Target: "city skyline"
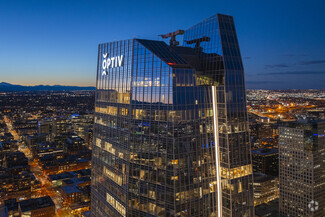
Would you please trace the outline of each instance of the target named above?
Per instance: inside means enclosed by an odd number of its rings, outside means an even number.
[[[324,16],[323,11],[325,4],[321,1],[314,1],[308,4],[303,1],[272,2],[272,3],[254,1],[250,2],[230,2],[208,1],[204,4],[191,3],[183,1],[158,3],[154,2],[138,2],[134,3],[127,1],[123,3],[98,1],[96,5],[83,0],[77,3],[59,1],[51,2],[31,1],[27,3],[23,1],[0,2],[0,17],[3,21],[0,26],[4,33],[0,35],[0,82],[5,82],[24,85],[62,85],[95,86],[95,80],[92,75],[96,70],[96,50],[99,43],[135,37],[142,38],[157,39],[157,35],[173,31],[181,27],[185,28],[211,14],[218,12],[232,15],[237,20],[236,24],[246,76],[246,85],[248,89],[256,88],[275,89],[305,89],[312,88],[319,89],[323,88],[325,56],[322,52],[325,46],[322,42],[325,35],[324,28],[318,28],[324,24]],[[128,4],[128,8],[123,7]]]

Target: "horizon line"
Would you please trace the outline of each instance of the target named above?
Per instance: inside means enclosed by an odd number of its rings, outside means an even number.
[[[48,84],[40,84],[32,85],[16,84],[3,81],[4,82],[0,82],[0,84],[4,83],[12,85],[15,85],[28,87],[45,86],[53,87],[56,86],[60,86],[73,87],[71,86],[78,87],[83,87],[87,88],[91,87],[96,88],[96,85],[92,86],[84,86],[69,84],[63,85],[65,84],[52,84],[54,85]],[[274,88],[276,89],[268,88],[250,88],[246,87],[246,90],[271,90],[275,91],[280,90],[324,90],[325,88],[289,88],[291,89],[286,88],[280,89],[282,88]],[[247,84],[246,85],[247,87]]]
[[[0,82],[0,84],[6,83],[7,84],[13,85],[26,86],[30,87],[41,86],[53,86],[51,87],[56,86],[68,86],[83,87],[96,87],[95,85],[93,86],[90,85],[86,86],[79,85],[67,84],[66,85],[64,84],[39,84],[34,85],[22,84],[13,83],[2,81],[4,82]]]

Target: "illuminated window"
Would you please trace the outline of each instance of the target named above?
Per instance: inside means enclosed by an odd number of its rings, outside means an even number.
[[[249,175],[253,174],[252,173],[252,165],[248,164],[250,165],[240,166],[242,167],[231,168],[230,170],[227,168],[221,167],[221,175],[223,178],[232,179],[241,177]]]
[[[108,169],[107,167],[104,167],[104,174],[109,178],[119,185],[122,186],[122,177]]]
[[[141,119],[146,116],[146,111],[141,109],[135,109],[135,118],[137,119]]]
[[[95,145],[100,148],[101,148],[101,139],[97,138],[96,139]]]
[[[117,102],[119,103],[123,103],[128,104],[130,103],[130,93],[118,93],[118,98]]]
[[[178,176],[171,176],[171,180],[178,180]]]
[[[108,193],[106,193],[106,198],[107,202],[119,212],[122,216],[126,216],[126,211],[125,207],[114,198]]]
[[[119,114],[125,116],[127,116],[128,110],[129,109],[124,108],[120,108],[119,110]]]
[[[112,106],[108,106],[107,114],[113,115],[117,115],[117,108]]]
[[[116,151],[115,147],[114,149],[111,143],[107,142],[105,142],[105,150],[110,153],[114,155],[115,155]]]

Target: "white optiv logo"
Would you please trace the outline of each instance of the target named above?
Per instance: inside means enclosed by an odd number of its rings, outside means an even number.
[[[308,205],[309,209],[313,212],[317,210],[318,210],[319,206],[318,202],[313,200],[311,201],[310,201]]]
[[[106,69],[113,68],[115,68],[123,66],[124,55],[122,55],[114,57],[108,57],[107,59],[108,54],[106,53],[104,54],[103,55],[103,59],[104,59],[102,63],[103,73],[101,74],[106,75],[107,75],[107,73]]]

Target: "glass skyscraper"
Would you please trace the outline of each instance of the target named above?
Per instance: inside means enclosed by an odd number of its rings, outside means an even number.
[[[253,216],[253,207],[252,162],[250,149],[243,67],[234,22],[231,16],[217,14],[184,31],[183,46],[169,45],[162,41],[135,39],[99,44],[93,154],[92,163],[92,216],[189,216],[193,217],[212,216]]]

